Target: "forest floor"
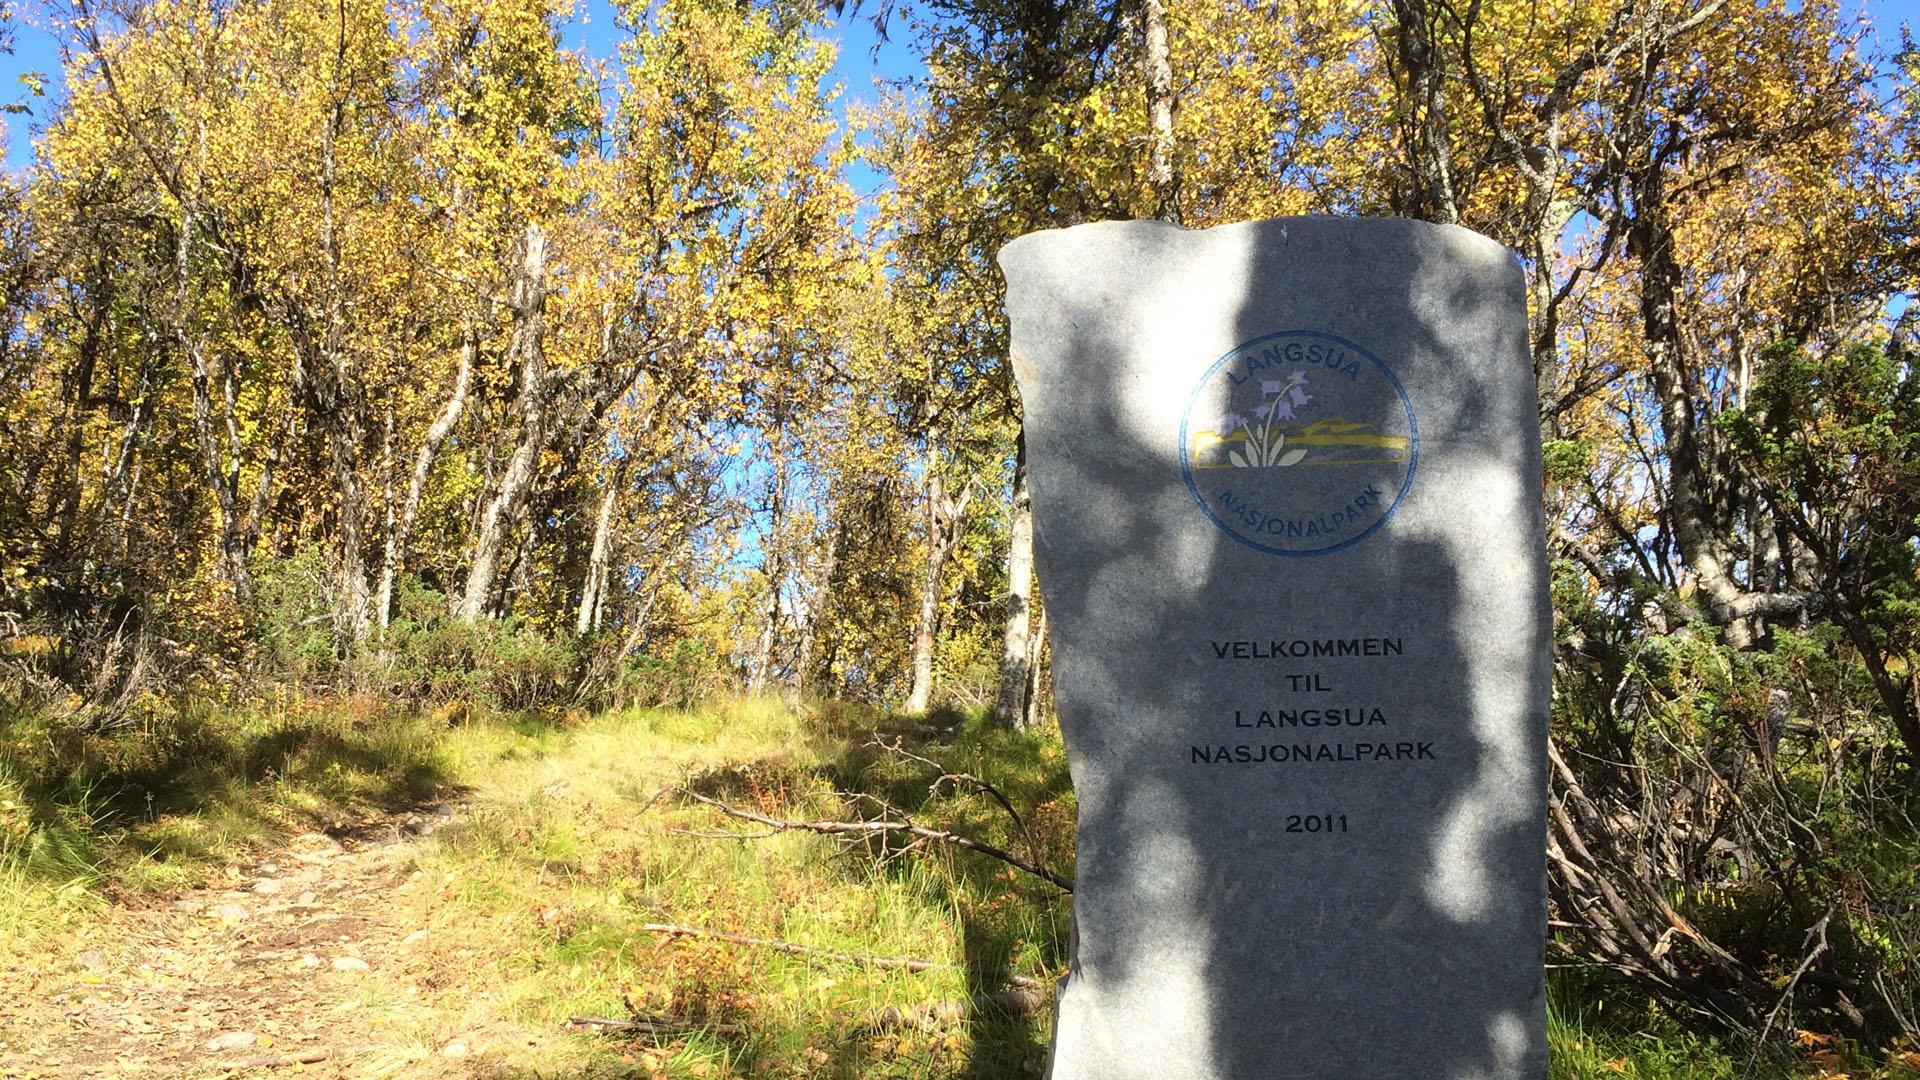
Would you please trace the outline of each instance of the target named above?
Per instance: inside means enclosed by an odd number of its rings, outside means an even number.
[[[323,832],[295,833],[283,845],[226,867],[213,882],[172,895],[148,896],[113,905],[0,977],[0,1028],[20,1050],[0,1055],[0,1076],[203,1075],[239,1066],[272,1067],[306,1064],[311,1075],[366,1075],[406,1069],[413,1075],[470,1075],[485,1057],[524,1057],[561,1037],[498,1016],[486,978],[493,959],[485,945],[433,930],[449,884],[419,870],[419,846],[460,811],[456,804],[441,801],[410,813],[369,816]]]
[[[399,756],[357,750],[351,725],[328,730],[325,768],[280,742],[277,775],[251,788],[285,796],[271,826],[167,858],[166,874],[109,869],[66,883],[0,874],[0,1077],[162,1076],[770,1078],[1016,1080],[1041,1074],[1048,1034],[1044,1010],[989,1012],[977,1004],[1013,981],[1042,986],[1064,966],[1065,900],[1053,887],[988,859],[734,826],[686,790],[775,817],[849,817],[879,807],[1038,854],[1038,861],[1069,874],[1072,802],[1057,741],[993,732],[978,724],[913,724],[875,733],[875,714],[835,719],[762,702],[701,711],[461,724]],[[1553,1028],[1554,1080],[1892,1076],[1882,1068],[1853,1071],[1824,1043],[1800,1067],[1762,1068],[1701,1043],[1557,1020]],[[662,936],[659,924],[695,925],[832,949],[834,956],[794,956],[719,939]],[[184,822],[159,813],[126,829],[121,849],[163,851]],[[959,771],[989,778],[1025,818],[1017,831],[983,792],[934,778]],[[293,798],[297,776],[325,775],[358,798]],[[932,970],[904,972],[853,958],[908,956],[935,960]],[[596,1029],[573,1018],[645,1019],[653,1033]],[[341,786],[353,768],[409,782]]]
[[[1046,1035],[1035,1016],[968,1018],[977,966],[1003,972],[1017,960],[1037,978],[1057,959],[1056,891],[1004,880],[997,862],[959,868],[942,853],[906,853],[798,835],[735,841],[715,811],[669,794],[683,785],[771,814],[848,813],[834,791],[885,755],[859,739],[821,732],[784,705],[758,702],[699,711],[456,723],[412,762],[369,751],[344,726],[328,730],[325,769],[288,750],[278,774],[250,786],[249,822],[223,826],[231,836],[183,846],[177,835],[236,809],[189,810],[127,825],[113,850],[164,849],[162,873],[150,856],[66,884],[0,873],[0,1077],[297,1075],[335,1077],[921,1077],[1018,1078],[1039,1073]],[[720,930],[809,942],[844,954],[935,957],[947,966],[920,973],[778,954],[721,940],[665,938],[645,926],[700,923]],[[369,796],[315,800],[298,778],[323,773],[337,781],[356,767],[370,773],[333,786]],[[662,1029],[646,1035],[573,1023],[574,1016],[629,1021],[639,1015]],[[962,820],[985,800],[947,793],[943,810]],[[929,798],[919,763],[906,795]],[[1054,759],[1030,771],[1033,778],[1064,776]],[[1039,794],[1008,780],[1015,799]]]

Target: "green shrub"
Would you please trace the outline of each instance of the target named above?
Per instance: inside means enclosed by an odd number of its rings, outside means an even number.
[[[286,557],[259,557],[252,562],[253,595],[246,607],[250,633],[254,646],[254,666],[267,677],[308,681],[331,674],[338,660],[330,602],[331,583],[324,553],[310,546]]]
[[[577,656],[571,643],[543,635],[514,618],[467,623],[408,606],[402,618],[392,624],[380,649],[388,674],[386,691],[410,702],[439,705],[455,701],[502,711],[528,711],[558,707],[572,702]]]
[[[730,678],[719,658],[704,639],[689,637],[676,642],[672,651],[665,656],[637,655],[628,658],[615,673],[605,694],[605,704],[620,707],[636,705],[687,709],[724,694]]]

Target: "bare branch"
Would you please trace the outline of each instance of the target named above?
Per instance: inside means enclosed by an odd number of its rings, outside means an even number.
[[[1037,843],[1026,823],[1008,798],[991,783],[973,774],[952,771],[941,763],[904,749],[903,738],[897,736],[891,745],[877,736],[869,744],[899,755],[925,764],[941,772],[930,787],[930,793],[937,793],[941,786],[948,783],[970,783],[994,800],[1009,817],[1024,839],[1029,859],[1038,864],[1040,860]]]
[[[636,1015],[629,1018],[621,1019],[585,1016],[570,1016],[566,1025],[567,1029],[606,1032],[629,1032],[660,1036],[682,1036],[702,1031],[723,1034],[739,1034],[743,1029],[737,1025],[679,1020],[669,1017]]]
[[[746,811],[681,787],[682,794],[695,801],[712,807],[731,817],[759,824],[778,831],[805,831],[828,835],[883,835],[891,833],[903,833],[926,840],[947,844],[986,855],[1045,880],[1066,892],[1072,892],[1072,881],[1033,862],[998,847],[957,834],[897,821],[786,821]]]
[[[1755,1044],[1764,1044],[1780,1014],[1792,997],[1797,986],[1815,962],[1830,949],[1827,937],[1827,928],[1834,912],[1830,910],[1806,933],[1803,946],[1809,949],[1800,964],[1781,991],[1780,997],[1768,1015]]]

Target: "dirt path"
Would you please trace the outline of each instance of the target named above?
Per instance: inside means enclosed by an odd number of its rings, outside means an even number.
[[[231,869],[225,882],[132,907],[116,906],[89,921],[83,938],[0,978],[0,1077],[157,1076],[195,1077],[227,1074],[237,1065],[261,1075],[286,1071],[302,1076],[477,1075],[489,1073],[485,1050],[510,1034],[500,1031],[448,1032],[461,1018],[441,1015],[441,1023],[420,1023],[420,1011],[440,1012],[438,991],[473,975],[472,960],[438,949],[428,925],[444,891],[413,867],[421,842],[460,811],[442,802],[409,813],[363,821],[328,834],[304,833],[267,857]]]

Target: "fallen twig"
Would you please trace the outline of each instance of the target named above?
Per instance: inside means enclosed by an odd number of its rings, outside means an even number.
[[[1045,1010],[1052,997],[1041,989],[1029,988],[1001,992],[976,994],[964,1001],[944,1000],[904,1006],[888,1006],[874,1016],[873,1025],[882,1030],[891,1030],[907,1027],[934,1027],[962,1022],[970,1013],[998,1012],[1014,1016],[1030,1015]]]
[[[929,787],[930,794],[936,793],[943,784],[966,782],[973,784],[997,803],[1011,819],[1025,841],[1029,859],[1039,862],[1038,845],[1028,826],[1010,800],[993,784],[974,774],[950,770],[944,764],[905,749],[903,737],[897,736],[891,745],[876,734],[870,744],[890,752],[920,762],[939,770],[940,774]]]
[[[678,1036],[701,1032],[710,1032],[722,1034],[739,1034],[743,1030],[738,1025],[715,1023],[699,1023],[652,1016],[637,1016],[621,1019],[585,1016],[570,1016],[566,1026],[570,1029],[624,1032],[634,1032],[659,1036]]]
[[[327,1048],[315,1048],[307,1050],[228,1061],[218,1064],[217,1068],[227,1071],[250,1069],[275,1068],[295,1065],[312,1064],[328,1060],[334,1056],[334,1051]]]
[[[869,956],[832,950],[781,940],[681,924],[646,924],[641,927],[643,931],[673,937],[698,937],[769,949],[791,955],[820,958],[879,968],[914,972],[958,969],[960,964],[910,957]],[[1002,980],[1009,985],[1029,990],[1045,990],[1051,985],[1046,981],[1023,975],[1008,975]]]
[[[670,835],[682,836],[701,839],[736,840],[752,840],[765,839],[779,834],[780,830],[771,829],[758,832],[741,832],[722,830],[696,830],[674,827],[667,830]]]
[[[1071,893],[1073,888],[1071,881],[1031,861],[998,847],[957,834],[897,821],[791,821],[773,818],[741,809],[682,787],[682,794],[734,818],[759,824],[778,831],[800,830],[823,834],[854,835],[879,835],[898,832],[937,842],[949,844],[989,856],[1047,881],[1063,891]]]

